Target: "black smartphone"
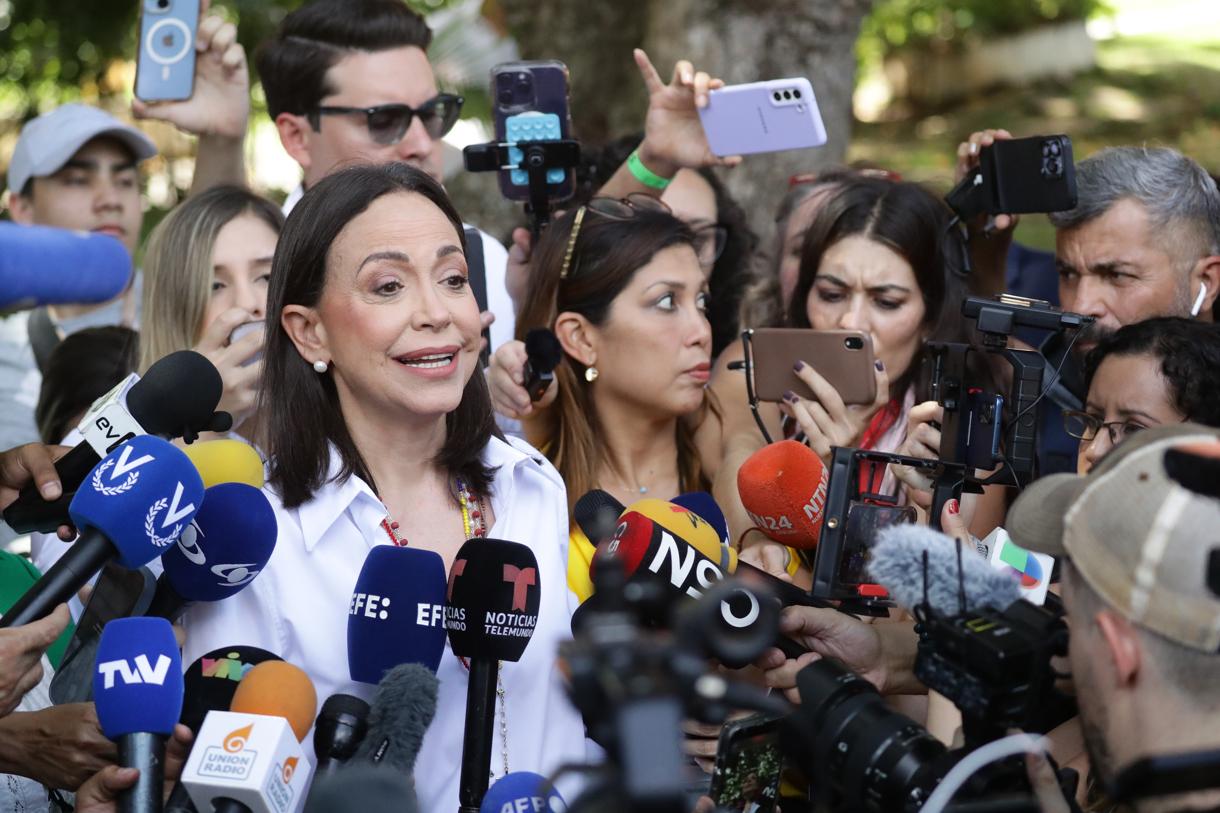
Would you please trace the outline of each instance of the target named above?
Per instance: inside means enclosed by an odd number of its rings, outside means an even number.
[[[570,138],[569,76],[566,66],[558,60],[544,60],[503,63],[491,69],[491,90],[496,140],[505,143],[558,140]],[[503,197],[511,201],[524,202],[530,200],[528,174],[523,168],[499,171],[500,188]],[[548,198],[552,201],[566,200],[575,193],[575,173],[573,169],[549,169],[547,177]],[[524,158],[520,149],[513,147],[509,151],[509,162],[516,165]]]
[[[980,151],[980,168],[984,187],[988,191],[983,202],[990,215],[1057,212],[1074,208],[1078,202],[1071,140],[1065,134],[996,141]]]
[[[709,795],[719,808],[726,808],[744,813],[774,813],[779,797],[779,787],[782,775],[783,760],[778,741],[780,717],[759,714],[726,723],[721,731]]]
[[[974,389],[968,392],[959,422],[957,451],[962,462],[969,468],[992,470],[1001,458],[1000,445],[1002,438],[1002,416],[1004,400],[1002,396]]]

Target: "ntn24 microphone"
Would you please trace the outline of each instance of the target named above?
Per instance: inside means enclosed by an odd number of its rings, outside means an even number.
[[[793,440],[785,440],[764,447],[752,455],[738,470],[737,483],[742,502],[753,523],[771,539],[793,548],[811,549],[817,546],[823,522],[829,477],[821,459],[808,446]]]
[[[181,780],[199,811],[212,811],[216,799],[226,798],[240,803],[253,813],[294,813],[302,805],[312,771],[312,767],[289,722],[282,717],[236,712],[214,711],[207,714],[183,771]]]

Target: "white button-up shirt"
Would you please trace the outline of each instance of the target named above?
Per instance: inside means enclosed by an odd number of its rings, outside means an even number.
[[[182,619],[187,633],[182,662],[188,665],[210,650],[243,644],[263,648],[306,670],[317,690],[319,706],[331,694],[344,693],[370,698],[375,687],[351,681],[348,668],[347,629],[350,598],[369,549],[391,541],[380,524],[387,512],[370,487],[356,476],[321,487],[312,500],[295,509],[284,509],[275,493],[267,491],[279,523],[278,543],[267,566],[246,590],[222,602],[196,605]],[[521,661],[504,665],[501,675],[504,684],[509,770],[549,774],[564,763],[586,761],[583,719],[567,698],[556,658],[558,643],[571,637],[570,620],[578,599],[566,586],[568,523],[565,488],[557,470],[539,453],[520,440],[492,439],[482,454],[484,463],[496,469],[491,500],[496,523],[487,536],[526,544],[536,555],[542,589],[538,623]],[[468,673],[447,645],[437,674],[440,684],[436,716],[428,730],[416,765],[415,779],[420,808],[424,813],[453,813],[457,810]],[[497,702],[491,767],[497,778],[504,773],[499,706]],[[339,457],[332,451],[331,472],[338,471]],[[312,735],[303,744],[312,755]]]

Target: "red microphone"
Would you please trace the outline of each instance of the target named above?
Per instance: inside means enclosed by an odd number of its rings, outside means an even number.
[[[738,490],[743,504],[755,525],[773,540],[792,548],[811,550],[817,547],[823,523],[828,482],[828,474],[822,461],[810,448],[794,440],[786,440],[768,445],[752,455],[739,469],[737,479]]]

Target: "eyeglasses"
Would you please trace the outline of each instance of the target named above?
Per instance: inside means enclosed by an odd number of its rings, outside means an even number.
[[[1104,427],[1107,431],[1112,445],[1117,445],[1147,427],[1136,423],[1118,421],[1106,423],[1098,416],[1075,410],[1063,410],[1064,427],[1069,435],[1086,442],[1092,442]]]
[[[897,182],[902,181],[901,174],[889,170],[873,168],[851,169],[851,174],[863,178],[887,180]],[[824,172],[805,172],[789,176],[789,190],[803,184],[817,184],[825,182]]]
[[[695,241],[693,245],[701,266],[706,267],[712,266],[720,257],[726,247],[728,236],[728,229],[724,226],[716,224],[709,224],[694,229]]]
[[[370,138],[379,145],[388,146],[396,144],[404,137],[414,118],[418,116],[430,138],[436,140],[448,134],[459,118],[464,99],[457,95],[441,93],[416,108],[403,104],[391,104],[368,108],[318,106],[309,112],[309,120],[315,131],[320,129],[319,115],[365,115]]]
[[[594,197],[577,210],[565,253],[560,279],[567,279],[578,236],[586,212],[592,212],[619,221],[631,219],[640,211],[658,211],[672,214],[672,210],[665,204],[657,199],[642,193],[632,193],[625,198],[619,199],[607,197]]]

